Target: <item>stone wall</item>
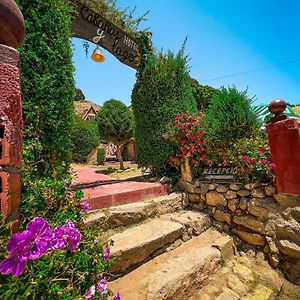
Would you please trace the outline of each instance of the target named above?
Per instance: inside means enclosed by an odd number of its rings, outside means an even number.
[[[285,274],[290,281],[296,284],[300,284],[300,196],[290,196],[283,194],[276,194],[276,190],[274,186],[266,185],[261,185],[257,183],[239,184],[207,184],[197,180],[192,183],[180,181],[179,186],[186,191],[186,204],[194,209],[208,213],[211,217],[215,225],[221,229],[238,237],[240,241],[254,246],[258,251],[262,251],[270,263],[275,268],[282,267]]]

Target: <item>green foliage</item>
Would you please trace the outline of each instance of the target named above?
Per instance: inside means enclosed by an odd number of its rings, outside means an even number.
[[[105,149],[103,148],[98,148],[97,151],[97,164],[100,165],[104,165],[105,159]]]
[[[197,104],[199,111],[202,111],[207,108],[211,101],[212,97],[216,94],[217,90],[217,89],[207,85],[201,85],[195,80],[194,79],[191,83],[193,90],[193,95],[197,103]]]
[[[211,102],[205,112],[206,116],[205,119],[208,125],[207,130],[212,145],[221,146],[223,148],[228,147],[237,140],[239,139],[253,136],[257,130],[258,126],[258,121],[257,116],[253,111],[251,107],[252,99],[247,96],[247,91],[240,92],[234,87],[225,88],[223,86],[212,98]]]
[[[21,73],[23,98],[24,128],[24,162],[27,166],[27,170],[35,177],[52,175],[52,171],[66,173],[71,156],[71,146],[70,133],[73,115],[74,86],[72,56],[70,40],[71,35],[72,7],[63,0],[18,0],[19,6],[24,16],[26,28],[25,38],[19,50],[21,55]]]
[[[162,136],[165,132],[167,123],[174,118],[176,114],[185,111],[192,113],[197,111],[196,103],[194,99],[191,86],[189,80],[189,69],[187,63],[187,58],[184,54],[184,47],[175,55],[170,52],[167,54],[151,54],[151,44],[145,53],[142,66],[138,73],[137,80],[132,93],[132,102],[135,119],[136,131],[137,159],[140,167],[150,167],[158,174],[166,173],[168,157],[174,153],[174,146],[166,141]]]
[[[74,120],[74,124],[72,130],[71,138],[72,142],[72,159],[75,161],[82,162],[86,161],[88,155],[100,142],[98,126],[96,122],[92,121],[86,121],[81,118],[76,116]]]
[[[102,107],[98,113],[97,119],[101,138],[116,145],[120,145],[129,140],[133,135],[133,130],[134,126],[133,115],[131,111],[129,111],[128,107],[119,100],[112,99],[105,102]]]

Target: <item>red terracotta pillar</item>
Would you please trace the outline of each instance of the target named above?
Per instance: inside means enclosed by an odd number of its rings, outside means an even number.
[[[12,222],[12,231],[17,231],[19,220],[19,207],[21,196],[21,181],[18,169],[20,167],[22,155],[21,152],[22,148],[22,128],[23,124],[22,117],[22,108],[19,63],[19,53],[15,48],[19,46],[25,34],[25,29],[23,17],[19,9],[13,0],[1,0],[0,3],[0,207],[5,220]]]
[[[275,163],[276,186],[279,193],[293,194],[300,195],[300,130],[298,122],[294,119],[289,119],[286,115],[282,114],[286,107],[286,103],[282,100],[275,100],[270,103],[269,108],[270,112],[274,114],[270,124],[267,125],[267,130],[273,164]]]

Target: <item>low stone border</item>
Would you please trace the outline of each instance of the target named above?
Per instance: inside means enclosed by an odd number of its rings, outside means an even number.
[[[179,184],[180,188],[186,190],[186,204],[194,209],[208,213],[212,218],[218,227],[226,232],[230,232],[237,236],[243,241],[252,245],[264,252],[271,265],[275,268],[282,267],[285,274],[290,281],[296,284],[300,284],[300,196],[294,196],[282,194],[276,194],[276,187],[269,185],[262,185],[258,183],[238,184],[208,184],[197,180],[191,183],[181,181]]]

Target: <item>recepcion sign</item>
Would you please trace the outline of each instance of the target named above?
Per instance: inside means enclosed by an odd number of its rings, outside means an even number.
[[[205,167],[202,174],[201,179],[201,180],[205,181],[220,182],[229,182],[235,180],[236,180],[238,172],[238,167]]]
[[[74,18],[72,28],[73,36],[87,40],[104,48],[117,58],[121,62],[135,69],[138,67],[140,60],[140,48],[136,40],[121,29],[105,18],[85,5],[75,2],[76,14]]]

